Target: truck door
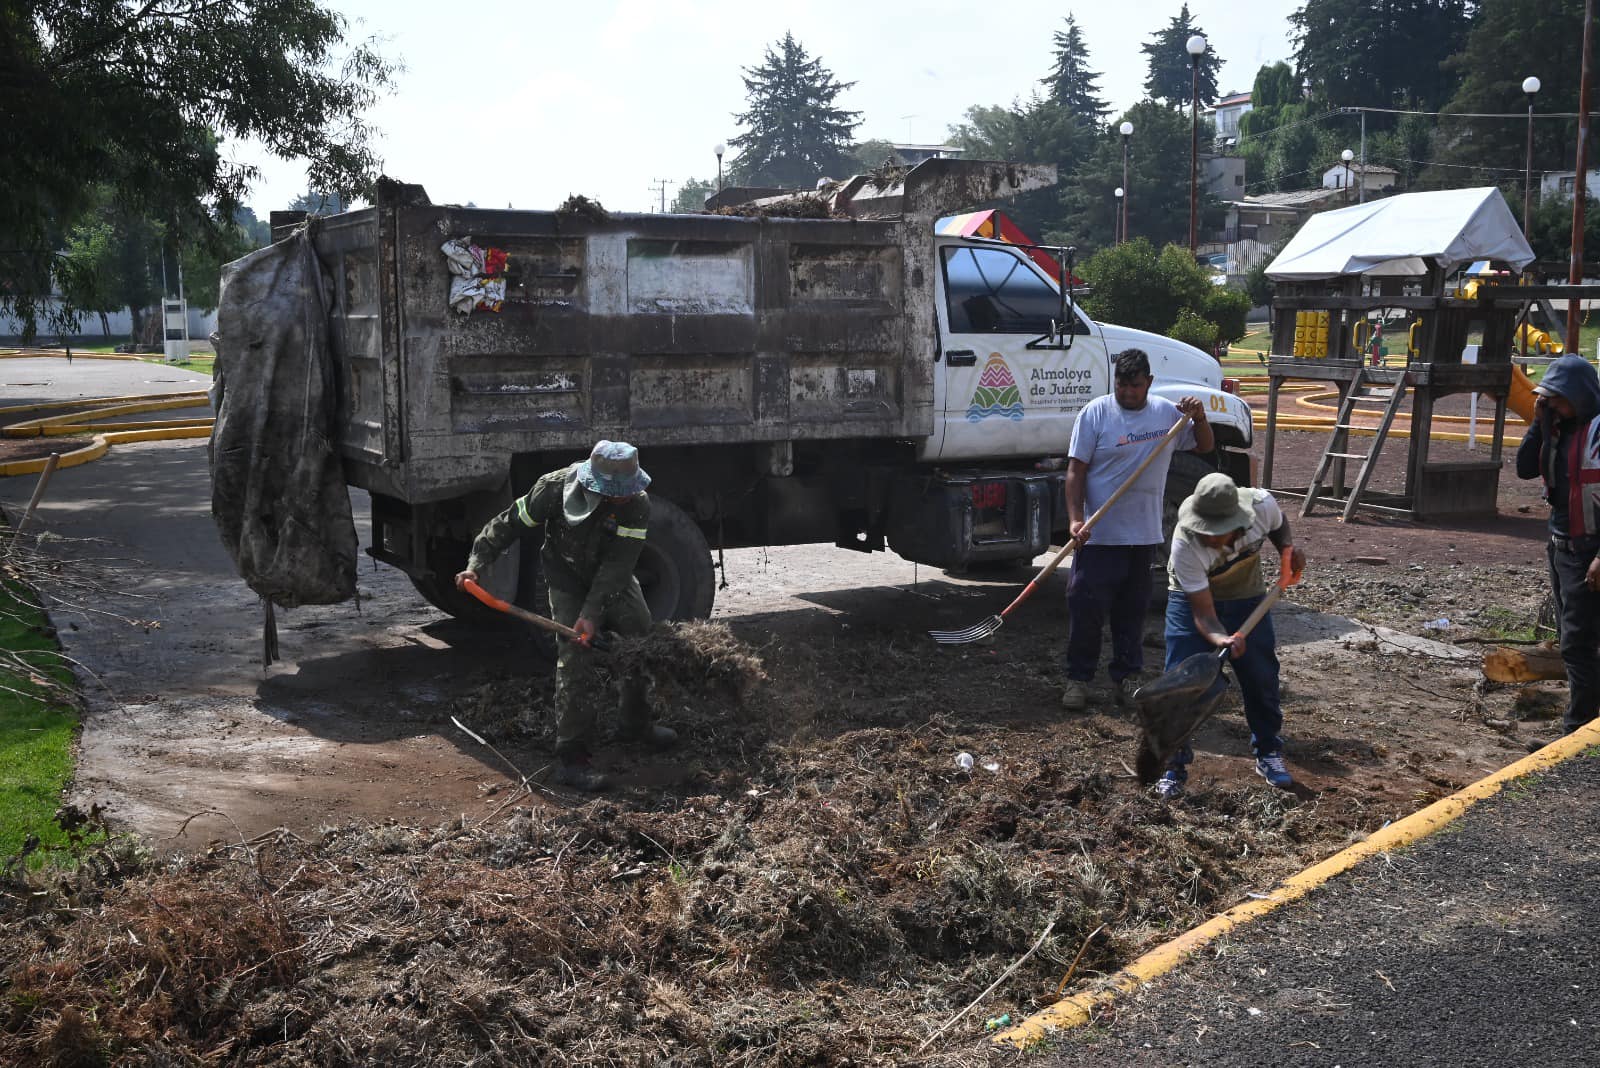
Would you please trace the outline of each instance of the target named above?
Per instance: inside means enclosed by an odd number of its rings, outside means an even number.
[[[941,349],[935,372],[936,431],[925,446],[923,460],[982,460],[1065,454],[1076,413],[1092,399],[1109,391],[1109,364],[1105,345],[1094,325],[1074,308],[1069,313],[1075,320],[1069,346],[1050,337],[1051,322],[1061,314],[1058,286],[1018,249],[950,243],[940,248],[942,298],[938,302]]]

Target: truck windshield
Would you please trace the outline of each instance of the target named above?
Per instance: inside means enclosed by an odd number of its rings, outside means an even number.
[[[1030,269],[1019,256],[1002,249],[956,247],[945,249],[944,255],[949,322],[952,333],[1023,333],[1037,335],[1050,332],[1052,321],[1060,316],[1060,296],[1055,287]]]

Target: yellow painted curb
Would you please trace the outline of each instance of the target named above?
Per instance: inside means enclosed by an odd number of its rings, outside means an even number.
[[[1023,1049],[1041,1040],[1052,1030],[1067,1029],[1087,1023],[1094,1009],[1121,994],[1131,993],[1174,968],[1193,953],[1242,924],[1301,897],[1368,857],[1415,843],[1461,817],[1471,806],[1499,792],[1508,781],[1550,768],[1600,743],[1600,719],[1595,721],[1463,789],[1377,831],[1322,862],[1282,881],[1266,899],[1250,899],[1148,952],[1105,980],[1102,987],[1058,1001],[992,1040]]]
[[[1278,430],[1321,432],[1333,429],[1334,423],[1332,417],[1324,421],[1315,417],[1280,417],[1277,421]],[[1430,440],[1466,443],[1471,439],[1469,433],[1452,431],[1436,431],[1430,434]],[[1265,413],[1252,410],[1253,427],[1264,429],[1267,424]],[[1377,428],[1353,427],[1348,433],[1359,436],[1374,436]],[[1487,445],[1491,441],[1493,425],[1491,420],[1488,429],[1476,435],[1478,442]],[[1392,428],[1388,433],[1390,437],[1409,439],[1412,432],[1408,429]]]
[[[36,402],[7,406],[0,406],[0,419],[10,415],[34,411],[85,408],[106,405],[116,405],[146,401],[158,397],[171,399],[188,398],[205,398],[209,396],[209,390],[198,390],[166,394],[83,398],[71,400]]]
[[[209,405],[209,395],[204,393],[192,393],[142,398],[137,401],[19,422],[4,427],[0,432],[9,437],[34,437],[53,432],[57,434],[72,433],[77,426],[87,429],[86,420],[129,414],[141,414],[151,412]]]
[[[69,408],[87,410],[15,423],[0,430],[5,437],[22,438],[95,433],[92,443],[60,456],[59,467],[74,467],[103,456],[112,444],[209,437],[214,421],[210,418],[188,418],[159,421],[95,422],[87,421],[109,416],[203,406],[210,402],[208,390],[179,393],[32,403],[0,409],[0,417],[27,411]],[[47,456],[0,463],[0,477],[41,473],[48,461]]]
[[[59,351],[31,351],[13,350],[0,353],[0,359],[27,359],[50,358],[67,359],[66,353]],[[129,354],[113,353],[81,352],[75,350],[70,359],[131,361],[140,360],[139,356]]]
[[[94,438],[91,444],[68,453],[61,454],[58,467],[63,468],[73,467],[89,462],[102,456],[108,451],[109,444],[103,434]],[[41,473],[48,462],[48,456],[31,459],[0,463],[0,477]]]

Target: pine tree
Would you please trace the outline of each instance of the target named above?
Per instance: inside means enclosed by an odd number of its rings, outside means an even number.
[[[1101,74],[1087,70],[1088,53],[1074,16],[1068,14],[1065,19],[1066,29],[1054,33],[1055,61],[1050,74],[1040,82],[1047,87],[1048,98],[1092,126],[1100,125],[1110,109],[1100,96],[1097,81]]]
[[[809,188],[821,177],[842,178],[853,169],[850,154],[860,113],[836,107],[836,98],[855,83],[839,83],[819,58],[812,58],[788,32],[775,49],[767,48],[762,65],[743,69],[749,109],[734,118],[745,130],[729,142],[740,151],[729,167],[734,183]]]
[[[1149,98],[1175,106],[1189,104],[1192,84],[1191,59],[1186,49],[1187,41],[1194,35],[1205,36],[1204,32],[1192,19],[1186,2],[1177,15],[1140,48],[1148,58],[1148,74],[1144,85]],[[1222,62],[1208,40],[1207,49],[1199,58],[1198,97],[1203,104],[1218,98],[1217,74]]]

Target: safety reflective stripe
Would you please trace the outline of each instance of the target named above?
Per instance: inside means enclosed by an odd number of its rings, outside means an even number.
[[[617,531],[618,535],[642,540],[647,537],[647,530],[644,528],[634,528],[618,526]]]
[[[527,499],[526,497],[520,497],[517,501],[517,507],[519,515],[523,523],[529,527],[534,527],[540,524],[529,514]]]

